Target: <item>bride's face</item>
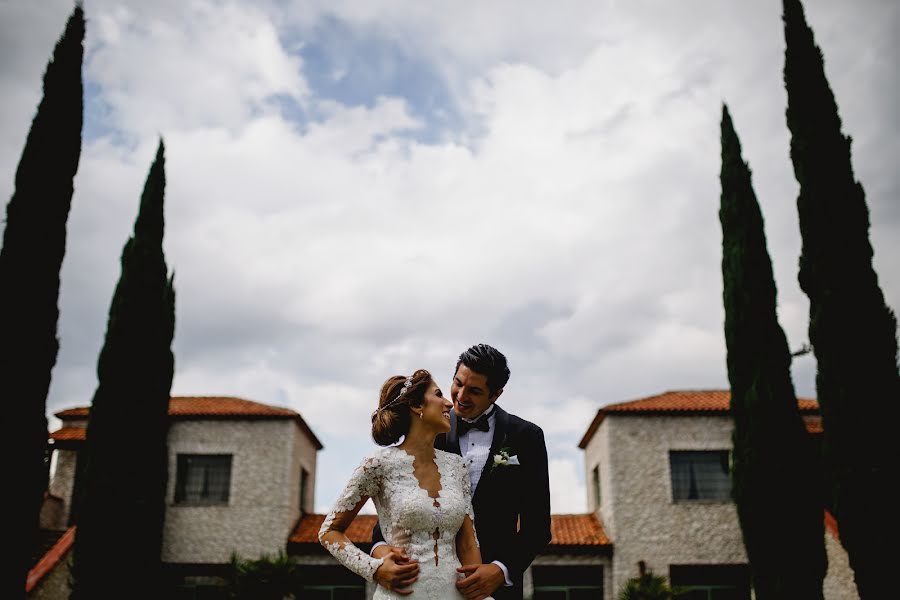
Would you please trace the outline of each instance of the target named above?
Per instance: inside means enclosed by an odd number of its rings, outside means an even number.
[[[422,420],[425,425],[441,432],[445,432],[450,430],[450,411],[453,406],[452,402],[448,399],[444,397],[442,392],[435,382],[432,381],[429,386],[424,396],[424,401],[422,407]]]

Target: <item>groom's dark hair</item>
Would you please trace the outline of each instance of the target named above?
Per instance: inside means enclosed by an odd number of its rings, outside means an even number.
[[[461,363],[473,371],[485,376],[490,396],[494,395],[497,391],[503,388],[509,380],[510,374],[506,358],[500,351],[487,344],[476,344],[460,354],[455,368],[454,377]]]

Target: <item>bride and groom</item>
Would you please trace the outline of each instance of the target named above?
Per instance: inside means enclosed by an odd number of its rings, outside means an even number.
[[[547,452],[541,428],[495,405],[510,375],[505,356],[490,346],[479,343],[459,355],[448,400],[427,371],[419,370],[409,376],[390,377],[382,388],[378,407],[372,416],[372,436],[382,448],[365,458],[350,479],[320,529],[319,540],[342,564],[367,580],[379,583],[374,600],[400,598],[413,593],[430,600],[522,599],[522,575],[538,553],[549,543],[551,535]],[[344,532],[369,498],[373,499],[378,515],[371,554],[366,554],[350,542]]]

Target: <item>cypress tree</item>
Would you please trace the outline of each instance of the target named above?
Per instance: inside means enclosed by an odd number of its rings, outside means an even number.
[[[85,23],[82,7],[76,6],[54,51],[43,78],[43,95],[30,129],[15,176],[15,190],[8,205],[0,262],[0,332],[0,376],[5,392],[4,410],[18,435],[4,436],[13,447],[6,448],[5,456],[16,458],[7,462],[9,487],[7,494],[12,527],[7,531],[7,546],[13,549],[12,564],[0,582],[0,598],[24,597],[26,578],[36,546],[40,508],[47,485],[48,463],[46,400],[59,346],[57,338],[59,275],[65,251],[66,227],[80,155],[83,112],[82,64]]]
[[[162,140],[145,185],[132,237],[126,242],[121,259],[121,275],[111,303],[105,341],[98,360],[98,385],[90,410],[85,455],[78,457],[86,459],[75,548],[73,599],[116,597],[125,593],[147,598],[160,598],[159,585],[167,476],[168,409],[175,362],[171,348],[175,320],[173,279],[168,276],[162,245],[164,228],[163,206],[165,182],[163,145]]]
[[[750,169],[742,159],[740,143],[725,105],[721,125],[722,162],[720,219],[723,233],[723,293],[728,374],[731,388],[731,411],[734,422],[732,487],[757,600],[821,599],[826,566],[823,509],[812,444],[801,417],[790,373],[791,353],[776,314],[776,289],[765,237],[762,215],[752,185]]]
[[[810,302],[809,336],[817,361],[817,395],[822,410],[824,463],[833,495],[832,504],[842,542],[847,552],[861,598],[876,598],[893,587],[891,558],[895,553],[893,484],[898,478],[894,429],[897,422],[900,387],[897,359],[896,317],[886,304],[872,265],[873,250],[868,237],[869,217],[863,187],[856,181],[851,164],[851,139],[843,135],[837,105],[824,72],[823,56],[808,25],[799,0],[785,0],[783,16],[786,46],[784,76],[788,99],[786,116],[791,135],[791,156],[800,191],[797,201],[802,241],[799,281]]]

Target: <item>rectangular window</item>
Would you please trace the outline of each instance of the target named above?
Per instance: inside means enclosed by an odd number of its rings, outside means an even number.
[[[594,501],[594,505],[595,509],[599,509],[601,502],[601,497],[600,476],[599,465],[595,465],[592,471],[592,482]]]
[[[175,504],[198,505],[227,505],[229,500],[232,459],[232,455],[207,455],[177,454],[177,466]]]
[[[304,565],[298,568],[299,588],[300,592],[298,598],[305,600],[366,600],[365,580],[342,566],[326,566],[322,565],[308,566]]]
[[[670,581],[672,586],[685,590],[685,594],[677,596],[681,600],[750,600],[751,582],[749,568],[747,564],[730,564],[726,565],[670,565]]]
[[[534,600],[595,600],[603,597],[603,567],[598,565],[547,566],[532,566]]]
[[[730,499],[729,451],[669,451],[673,499],[675,502],[701,500],[726,501]]]
[[[306,512],[305,509],[305,501],[307,492],[308,480],[308,473],[306,469],[301,467],[300,474],[299,506],[301,514]]]

